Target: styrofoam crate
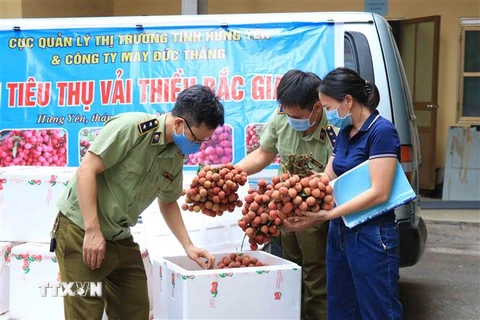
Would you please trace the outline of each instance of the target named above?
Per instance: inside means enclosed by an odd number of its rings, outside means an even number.
[[[49,252],[49,244],[37,243],[27,243],[13,247],[10,259],[10,292],[9,317],[13,319],[31,320],[44,319],[64,319],[63,300],[62,296],[54,297],[48,291],[46,297],[41,297],[39,285],[46,282],[56,282],[61,281],[57,260],[54,253]],[[131,231],[135,241],[139,244],[147,278],[148,292],[151,314],[153,307],[153,265],[150,259],[148,251],[142,238],[143,234],[141,228],[136,228]],[[25,308],[26,301],[28,301],[29,308]]]
[[[33,320],[40,319],[59,320],[64,319],[63,302],[63,298],[50,295],[42,298],[39,284],[47,282],[53,282],[60,281],[58,263],[54,254],[49,251],[49,245],[41,243],[27,243],[13,247],[10,262],[10,292],[9,315],[11,319]],[[25,307],[28,303],[28,308]]]
[[[291,262],[261,251],[248,251],[244,253],[257,258],[268,266],[241,268],[204,270],[186,256],[172,256],[154,259],[154,293],[155,297],[153,310],[155,319],[300,319],[301,283],[301,267]],[[231,251],[215,254],[216,261],[228,255]]]
[[[76,169],[75,167],[51,167],[17,166],[0,168],[0,179],[2,187],[0,189],[0,241],[32,242],[49,243],[50,239],[50,232],[53,226],[58,210],[56,206],[57,201],[64,191],[69,181],[73,175]]]
[[[8,311],[9,307],[9,296],[10,290],[9,286],[10,278],[10,268],[9,264],[11,256],[11,252],[13,247],[21,243],[7,242],[0,242],[0,315]]]

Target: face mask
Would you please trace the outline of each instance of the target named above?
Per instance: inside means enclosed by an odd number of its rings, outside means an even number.
[[[345,117],[341,118],[340,117],[338,113],[338,109],[340,105],[343,101],[338,104],[336,108],[332,110],[326,110],[326,115],[328,122],[335,126],[339,128],[342,128],[352,124],[351,115],[351,113],[348,113]]]
[[[177,134],[174,130],[173,135],[173,140],[174,142],[177,146],[182,154],[187,155],[195,153],[200,149],[201,145],[201,143],[195,143],[188,140],[184,133],[184,130],[181,134]]]
[[[287,120],[289,124],[292,128],[293,129],[297,131],[305,131],[315,124],[315,122],[311,124],[310,123],[310,118],[313,112],[313,108],[312,111],[307,119],[299,119],[291,118],[290,116],[286,115],[287,116]]]

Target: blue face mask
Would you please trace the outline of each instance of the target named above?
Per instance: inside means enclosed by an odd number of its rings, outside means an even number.
[[[196,143],[189,140],[187,138],[184,133],[184,130],[181,134],[177,134],[174,130],[173,135],[173,140],[174,142],[177,146],[182,154],[187,155],[195,153],[200,149],[201,145],[201,143]]]
[[[338,113],[338,109],[340,105],[343,101],[338,104],[336,108],[331,110],[326,110],[326,116],[329,123],[339,128],[342,128],[352,124],[351,115],[351,113],[348,113],[345,117],[341,118],[340,117]]]
[[[288,123],[292,128],[293,129],[297,131],[302,131],[302,132],[307,130],[312,126],[316,123],[315,122],[311,124],[310,123],[310,118],[313,112],[313,108],[312,111],[307,119],[296,119],[286,115]]]

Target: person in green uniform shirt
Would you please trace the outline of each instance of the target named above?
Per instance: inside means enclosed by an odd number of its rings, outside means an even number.
[[[260,171],[272,163],[278,153],[283,160],[286,156],[293,154],[311,154],[311,167],[313,171],[322,172],[328,160],[332,148],[327,131],[333,129],[327,125],[327,120],[322,106],[319,100],[317,88],[321,85],[321,79],[313,73],[296,70],[290,70],[282,78],[277,88],[277,100],[280,106],[278,110],[270,119],[262,131],[260,139],[260,147],[249,154],[237,164],[250,175]],[[316,225],[312,223],[304,232],[296,232],[285,225],[286,231],[293,231],[281,236],[283,257],[302,266],[303,271],[302,298],[302,319],[326,319],[326,270],[325,261],[328,224],[326,223]],[[279,167],[279,174],[283,172],[282,166]]]
[[[177,201],[182,192],[184,155],[197,152],[202,142],[210,139],[215,129],[224,124],[224,108],[210,88],[202,86],[192,86],[180,93],[171,112],[155,116],[146,113],[134,112],[121,114],[108,121],[90,146],[89,150],[57,204],[60,211],[53,230],[56,256],[58,260],[62,282],[103,282],[103,297],[92,297],[87,293],[83,296],[65,296],[64,301],[65,318],[74,320],[89,319],[101,319],[105,308],[109,319],[145,320],[149,318],[149,305],[146,276],[139,247],[133,240],[129,227],[135,225],[141,212],[157,198],[160,210],[169,228],[182,245],[188,257],[204,268],[213,268],[215,258],[208,252],[193,245],[184,224]]]

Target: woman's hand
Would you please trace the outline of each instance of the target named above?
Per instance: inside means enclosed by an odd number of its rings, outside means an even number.
[[[314,219],[308,217],[300,216],[293,216],[285,219],[282,224],[282,228],[286,233],[295,232],[302,232],[315,225],[318,224],[318,221]]]
[[[301,214],[301,217],[305,218],[312,219],[318,222],[322,222],[330,220],[333,218],[332,213],[333,210],[321,210],[317,212],[306,211],[304,212],[299,213]]]
[[[310,176],[319,177],[319,178],[328,179],[326,180],[331,181],[330,177],[324,172],[318,172],[311,170],[308,172],[309,177]]]

